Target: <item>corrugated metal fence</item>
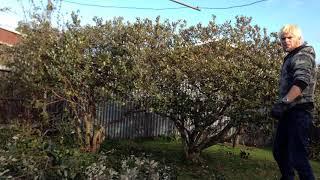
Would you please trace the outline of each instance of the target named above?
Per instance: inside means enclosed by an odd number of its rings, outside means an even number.
[[[16,119],[16,118],[29,116],[29,113],[27,109],[23,105],[23,99],[13,98],[0,98],[0,123],[1,121],[5,122],[9,122],[9,120]]]
[[[128,102],[124,105],[116,102],[110,101],[105,101],[107,102],[100,103],[97,110],[97,123],[105,126],[106,130],[106,136],[111,139],[124,139],[142,137],[146,137],[167,136],[171,135],[175,133],[175,128],[173,122],[168,119],[168,118],[160,116],[154,113],[138,110],[136,110],[134,103]]]
[[[163,117],[151,112],[147,112],[142,110],[137,110],[137,109],[134,103],[130,102],[123,104],[113,101],[106,101],[98,104],[97,109],[97,118],[95,123],[101,125],[105,127],[106,133],[107,138],[112,139],[129,139],[141,137],[145,137],[168,136],[172,135],[176,133],[174,123],[167,118]],[[8,122],[12,119],[22,117],[28,113],[27,109],[23,107],[23,100],[7,99],[0,99],[0,119],[4,120],[4,122]],[[65,103],[51,104],[47,109],[54,117],[58,119],[63,117],[62,115]]]

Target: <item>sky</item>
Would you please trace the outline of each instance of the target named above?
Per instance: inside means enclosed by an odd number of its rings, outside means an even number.
[[[68,20],[72,11],[78,11],[83,24],[89,24],[93,23],[92,18],[95,16],[100,17],[106,20],[116,17],[122,17],[127,21],[134,21],[136,17],[154,19],[159,16],[163,19],[167,19],[174,21],[182,19],[187,21],[188,25],[193,25],[199,23],[206,24],[212,19],[212,15],[216,15],[216,21],[218,24],[223,23],[228,20],[234,21],[237,15],[252,17],[253,23],[265,28],[270,32],[278,32],[281,27],[285,24],[296,24],[301,27],[304,39],[306,41],[315,48],[317,56],[317,63],[320,64],[320,19],[320,0],[261,0],[257,2],[259,0],[221,0],[217,1],[213,0],[177,0],[193,7],[199,7],[200,11],[185,7],[169,0],[87,0],[62,0],[60,8],[60,16],[66,21]],[[30,0],[0,0],[0,8],[9,7],[10,12],[0,12],[0,26],[12,29],[16,28],[18,21],[25,20],[25,12],[30,9]],[[248,4],[258,2],[251,5],[236,8],[224,9],[228,7]],[[46,5],[47,0],[33,0],[38,4]],[[53,2],[58,0],[50,0]]]

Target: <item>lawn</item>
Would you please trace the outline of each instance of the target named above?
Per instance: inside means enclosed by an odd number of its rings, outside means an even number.
[[[242,180],[257,180],[280,179],[280,175],[276,163],[273,159],[271,150],[268,148],[261,149],[252,147],[240,146],[233,148],[227,144],[221,144],[215,145],[205,150],[202,154],[204,161],[202,164],[195,165],[186,162],[183,158],[182,145],[178,142],[171,142],[157,139],[159,140],[122,141],[116,145],[119,149],[124,148],[129,151],[137,153],[138,152],[150,153],[153,158],[161,162],[166,163],[176,168],[177,175],[177,179],[226,179],[235,180],[233,179]],[[312,161],[312,165],[317,179],[320,179],[320,162],[316,162]],[[114,141],[105,143],[104,148],[116,146]]]

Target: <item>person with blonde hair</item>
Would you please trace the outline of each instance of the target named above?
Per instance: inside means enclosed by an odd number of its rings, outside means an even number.
[[[275,137],[273,148],[273,154],[282,175],[281,180],[294,180],[294,170],[296,170],[301,180],[315,180],[308,158],[308,152],[307,148],[309,139],[309,129],[312,123],[312,112],[314,108],[314,94],[316,82],[316,73],[315,52],[313,48],[303,41],[301,30],[298,26],[290,24],[282,27],[279,33],[280,41],[283,49],[287,54],[284,59],[281,70],[279,93],[279,100],[273,107],[271,111],[271,116],[278,120],[277,131]]]

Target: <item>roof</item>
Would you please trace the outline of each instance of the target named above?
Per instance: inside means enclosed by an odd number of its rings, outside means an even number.
[[[14,30],[2,27],[0,27],[0,44],[2,44],[10,46],[17,44],[20,40],[21,38],[21,33],[18,32]]]
[[[9,68],[5,66],[0,64],[0,71],[6,72],[10,72],[10,69]]]
[[[5,26],[0,26],[0,29],[2,29],[6,31],[11,32],[16,34],[21,35],[21,33],[12,29],[4,27]]]

